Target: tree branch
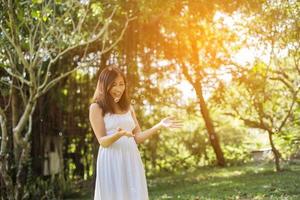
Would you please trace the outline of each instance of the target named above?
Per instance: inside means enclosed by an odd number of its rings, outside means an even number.
[[[38,87],[38,91],[40,91],[45,87],[48,82],[48,80],[49,76],[48,76],[50,69],[52,65],[53,64],[62,56],[66,53],[80,46],[85,46],[99,39],[107,29],[109,24],[111,23],[111,20],[116,10],[116,8],[115,8],[110,16],[106,21],[104,25],[96,36],[91,38],[91,39],[82,43],[78,44],[76,44],[65,49],[61,52],[53,59],[51,59],[47,66],[47,69],[45,74],[45,78],[42,84]]]
[[[4,111],[0,106],[0,117],[1,133],[1,142],[0,157],[0,161],[2,160],[7,152],[7,143],[8,139],[7,124],[7,119]]]
[[[77,67],[67,72],[66,72],[47,83],[45,80],[48,81],[45,79],[43,84],[40,86],[38,91],[34,98],[35,99],[36,99],[47,92],[47,91],[62,79],[66,77],[78,69],[82,67],[83,66],[77,66]],[[116,46],[116,45],[122,38],[125,32],[130,21],[134,20],[136,18],[129,18],[131,19],[127,19],[123,29],[122,29],[121,33],[114,43],[112,44],[107,48],[101,51],[100,53],[103,54],[109,51]],[[99,38],[103,33],[103,31],[107,29],[108,24],[107,23],[106,29],[102,28],[100,32],[97,37],[89,41],[84,44],[80,44],[82,45],[86,45],[85,54],[89,44],[99,39]],[[64,52],[62,52],[61,56],[65,53],[79,46],[78,44],[77,46],[66,49]],[[47,69],[50,70],[50,64],[49,62]],[[112,14],[109,19],[111,19],[113,16],[113,12]],[[111,23],[109,21],[108,19],[108,23]]]
[[[33,97],[34,96],[30,96],[26,106],[24,112],[21,117],[16,126],[16,127],[13,128],[14,139],[16,139],[16,142],[19,144],[23,144],[23,140],[20,138],[22,138],[21,133],[22,132],[24,128],[26,123],[27,123],[28,118],[32,112],[32,111],[34,108],[35,103]]]
[[[277,131],[278,132],[280,132],[282,128],[283,128],[287,121],[287,120],[290,116],[293,109],[293,107],[297,99],[297,95],[300,89],[300,88],[299,86],[297,90],[293,95],[293,100],[288,112],[284,118],[283,119]]]

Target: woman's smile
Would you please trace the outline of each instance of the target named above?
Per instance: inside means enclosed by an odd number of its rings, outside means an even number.
[[[113,98],[115,102],[118,102],[121,98],[124,92],[125,88],[124,79],[123,80],[122,76],[118,76],[114,81],[112,85],[112,87],[110,91],[110,94]]]

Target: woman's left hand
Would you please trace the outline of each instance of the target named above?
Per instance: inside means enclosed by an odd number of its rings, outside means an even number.
[[[163,118],[160,122],[159,124],[163,127],[168,128],[181,128],[182,126],[182,122],[178,120],[174,117],[170,116],[170,117]]]

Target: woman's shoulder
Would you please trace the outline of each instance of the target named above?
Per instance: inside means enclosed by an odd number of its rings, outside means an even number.
[[[130,112],[133,114],[135,113],[135,109],[134,109],[133,105],[130,104],[129,107]]]
[[[92,112],[100,112],[102,115],[103,110],[99,104],[95,102],[94,102],[90,104],[89,111]]]

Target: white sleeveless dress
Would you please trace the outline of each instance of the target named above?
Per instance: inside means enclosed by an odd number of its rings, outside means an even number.
[[[137,145],[133,137],[122,136],[122,137],[107,148],[100,146],[98,152],[96,178],[94,200],[148,200],[148,192],[144,168]],[[135,122],[131,115],[130,109],[126,114],[111,114],[109,113],[105,114],[104,119],[105,127],[107,135],[115,133],[118,127],[125,129],[123,130],[132,131],[135,127]]]

